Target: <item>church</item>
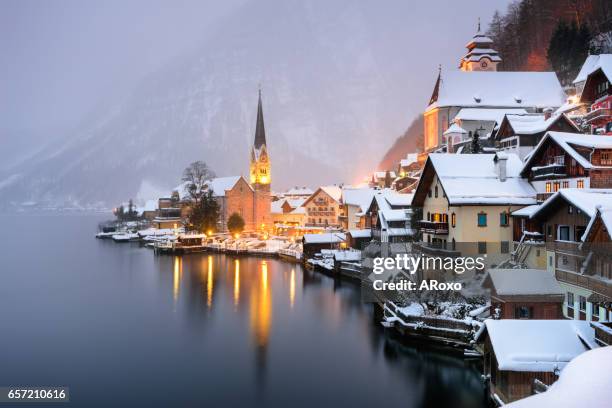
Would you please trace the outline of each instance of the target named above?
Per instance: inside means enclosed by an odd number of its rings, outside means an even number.
[[[254,141],[250,151],[250,172],[248,181],[242,176],[218,178],[213,180],[211,188],[220,206],[220,231],[227,231],[227,221],[233,213],[238,213],[245,221],[245,231],[267,231],[272,228],[271,209],[271,166],[270,157],[267,146],[261,95],[261,89],[259,93]]]

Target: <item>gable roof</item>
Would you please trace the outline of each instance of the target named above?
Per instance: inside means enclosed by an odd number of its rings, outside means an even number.
[[[551,210],[554,203],[560,200],[564,200],[582,211],[586,215],[591,218],[595,215],[597,205],[600,205],[612,207],[612,189],[586,189],[569,188],[565,189],[561,189],[555,193],[542,203],[539,207],[529,218],[536,218],[544,216]]]
[[[548,131],[544,136],[540,142],[536,146],[524,164],[521,174],[524,176],[531,167],[531,165],[541,147],[549,140],[552,140],[563,149],[585,169],[595,168],[590,161],[575,150],[574,146],[593,148],[599,148],[612,149],[612,137],[606,136],[575,133]]]
[[[437,82],[429,105],[426,111],[439,107],[451,106],[472,107],[500,107],[513,108],[536,107],[542,108],[549,107],[559,107],[565,102],[566,96],[554,72],[477,72],[451,71],[441,76],[441,80]]]
[[[597,220],[600,220],[607,230],[608,236],[612,237],[612,206],[607,206],[605,207],[599,204],[596,207],[596,211],[594,216],[592,216],[586,229],[584,233],[581,238],[581,240],[586,242]]]
[[[320,191],[324,193],[334,200],[340,202],[342,195],[342,190],[340,187],[333,185],[327,186],[321,186],[304,201],[302,205],[304,206],[312,200]]]
[[[429,155],[422,175],[416,190],[414,201],[421,205],[433,179],[433,173],[437,176],[450,205],[529,205],[536,204],[536,192],[527,180],[521,178],[519,174],[522,167],[522,163],[516,154],[506,154],[506,181],[500,181],[494,160],[496,154],[472,154],[468,155],[435,153]],[[424,175],[429,171],[429,176]]]
[[[228,177],[222,177],[213,179],[210,181],[209,188],[211,188],[214,196],[220,197],[225,195],[225,190],[231,190],[241,178],[244,179],[242,176],[232,176]],[[249,183],[245,179],[246,184],[252,189]]]
[[[451,133],[467,134],[468,132],[456,123],[454,123],[442,134],[444,135],[453,134]]]
[[[564,293],[552,272],[546,270],[538,269],[488,269],[487,274],[491,281],[497,294],[503,296],[559,295],[563,297]]]
[[[571,320],[523,320],[507,319],[497,320],[487,319],[485,324],[498,364],[499,369],[505,371],[532,372],[554,372],[562,369],[575,357],[590,349],[597,347],[594,340],[594,330],[587,321]]]
[[[523,134],[525,135],[534,134],[546,131],[559,120],[564,120],[578,132],[579,130],[574,123],[563,114],[557,115],[551,115],[547,120],[544,114],[507,114],[504,118],[504,122],[507,121],[516,134]]]
[[[600,68],[608,78],[612,78],[612,54],[601,54],[599,55],[589,55],[583,64],[578,74],[574,80],[573,84],[584,81],[588,78],[588,76]]]
[[[454,118],[454,120],[479,121],[493,121],[500,124],[506,114],[524,114],[528,112],[522,108],[502,108],[498,109],[494,108],[462,108]]]
[[[365,212],[368,208],[376,191],[375,189],[371,188],[343,188],[342,191],[342,202],[347,205],[351,205],[359,207],[361,212]]]

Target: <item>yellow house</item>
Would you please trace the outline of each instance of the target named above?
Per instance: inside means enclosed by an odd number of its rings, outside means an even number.
[[[466,252],[500,254],[509,254],[513,237],[511,211],[536,203],[536,193],[532,186],[519,176],[522,166],[521,160],[514,154],[498,153],[494,154],[430,154],[427,160],[413,199],[413,207],[422,207],[422,217],[419,224],[423,242],[433,247],[457,250],[469,248]]]

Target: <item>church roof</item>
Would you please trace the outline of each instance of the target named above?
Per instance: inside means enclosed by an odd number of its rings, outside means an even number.
[[[261,146],[266,145],[266,141],[265,130],[263,115],[261,95],[261,89],[259,92],[258,106],[257,113],[256,129],[255,133],[254,146],[255,149],[259,149]]]

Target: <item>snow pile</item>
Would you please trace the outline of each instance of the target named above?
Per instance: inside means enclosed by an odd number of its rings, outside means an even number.
[[[344,242],[346,239],[345,233],[323,233],[321,234],[304,234],[303,239],[304,244],[331,244]]]
[[[552,273],[546,270],[536,269],[489,269],[487,273],[491,279],[497,295],[562,295],[564,294],[559,284]]]
[[[462,108],[454,118],[454,120],[469,121],[482,121],[495,122],[500,125],[503,119],[506,114],[527,114],[526,110],[521,108],[515,109],[510,108],[506,109],[497,109],[475,108]]]
[[[612,347],[605,347],[585,352],[570,361],[562,372],[559,378],[546,392],[523,399],[505,406],[510,408],[571,407],[606,408],[610,406],[610,390],[612,390],[612,377],[609,372],[612,365]]]

